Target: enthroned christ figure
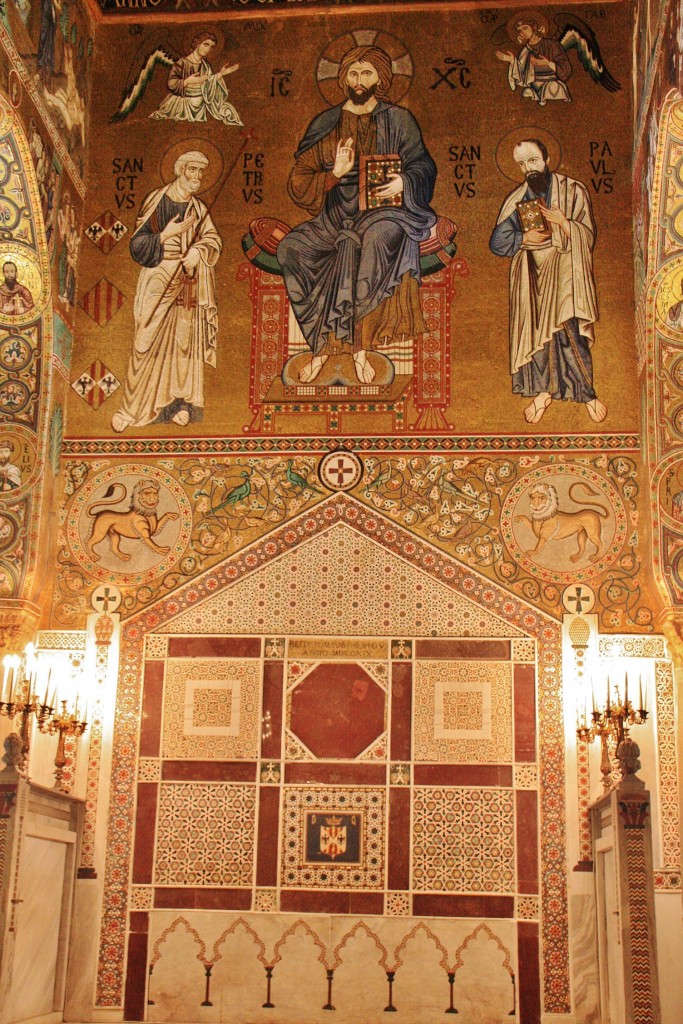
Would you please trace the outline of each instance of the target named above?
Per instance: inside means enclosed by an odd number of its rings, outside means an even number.
[[[293,229],[280,243],[277,252],[293,312],[312,353],[297,375],[302,383],[315,381],[332,351],[352,353],[356,380],[369,385],[377,374],[368,356],[401,335],[412,338],[425,330],[419,299],[420,269],[420,242],[427,239],[437,217],[430,207],[437,169],[425,146],[418,123],[408,110],[387,101],[393,77],[391,57],[377,46],[359,46],[347,52],[340,62],[338,83],[347,100],[313,118],[298,149],[288,185],[289,196],[314,217]]]

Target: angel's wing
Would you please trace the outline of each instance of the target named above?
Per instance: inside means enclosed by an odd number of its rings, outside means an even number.
[[[581,64],[594,80],[610,92],[615,92],[621,90],[621,85],[611,74],[605,66],[595,34],[589,26],[578,16],[571,14],[556,15],[555,21],[560,29],[559,42],[565,51],[573,48],[577,50]]]
[[[149,54],[145,61],[136,81],[128,91],[124,91],[119,107],[111,118],[111,122],[115,123],[123,121],[134,109],[144,94],[147,84],[153,76],[156,66],[160,64],[170,68],[175,62],[175,58],[162,48],[158,48]]]

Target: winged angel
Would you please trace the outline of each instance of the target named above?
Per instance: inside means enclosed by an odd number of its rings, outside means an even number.
[[[509,65],[508,80],[511,89],[521,88],[522,96],[535,100],[542,106],[549,100],[572,101],[566,83],[573,70],[567,53],[573,48],[577,51],[581,64],[594,81],[611,93],[622,88],[605,66],[595,34],[583,20],[573,14],[557,14],[554,19],[559,35],[549,35],[550,28],[547,19],[539,12],[522,11],[513,16],[507,24],[507,34],[522,47],[516,52],[497,50],[496,57]]]
[[[218,72],[214,72],[208,60],[208,56],[217,43],[217,35],[208,31],[202,31],[194,37],[191,44],[192,50],[187,56],[175,58],[160,46],[148,55],[134,84],[123,96],[121,103],[111,120],[116,123],[126,119],[143,97],[146,88],[158,65],[170,68],[167,82],[168,94],[157,109],[148,116],[154,119],[168,119],[176,121],[202,122],[207,120],[207,114],[227,125],[241,126],[242,122],[236,109],[228,100],[228,90],[223,80],[239,68],[239,64],[223,65]]]

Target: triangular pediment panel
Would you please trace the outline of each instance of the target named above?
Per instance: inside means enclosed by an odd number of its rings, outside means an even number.
[[[345,523],[338,523],[228,588],[178,616],[164,631],[187,633],[260,633],[333,635],[337,636],[406,634],[412,636],[521,636],[519,631],[368,538]]]
[[[138,617],[147,629],[165,633],[210,634],[261,634],[359,636],[386,635],[481,637],[514,637],[537,634],[549,619],[512,596],[347,496],[339,494],[200,577]]]

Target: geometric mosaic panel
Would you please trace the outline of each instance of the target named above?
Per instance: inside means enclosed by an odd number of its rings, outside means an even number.
[[[285,554],[231,586],[184,611],[160,628],[160,632],[199,634],[210,632],[268,634],[355,636],[391,636],[399,622],[405,636],[425,635],[507,637],[521,636],[519,630],[410,565],[404,559],[385,550],[344,523],[337,523],[325,532]],[[353,600],[349,599],[349,581],[353,582]]]
[[[258,756],[260,687],[261,675],[260,662],[256,659],[203,658],[174,659],[167,660],[166,669],[163,722],[163,757],[177,759],[254,759]]]
[[[341,889],[384,889],[385,791],[380,789],[285,787],[282,838],[282,859],[281,882],[286,887]]]
[[[413,841],[412,882],[414,890],[423,891],[471,892],[503,894],[515,892],[514,795],[510,789],[442,787],[415,787],[413,801]]]
[[[185,783],[160,783],[154,874],[154,885],[193,886],[248,886],[252,885],[254,851],[256,786],[249,784],[189,782]]]
[[[415,668],[414,757],[416,761],[440,761],[448,763],[509,763],[512,758],[512,667],[509,662],[465,661],[416,661]]]

